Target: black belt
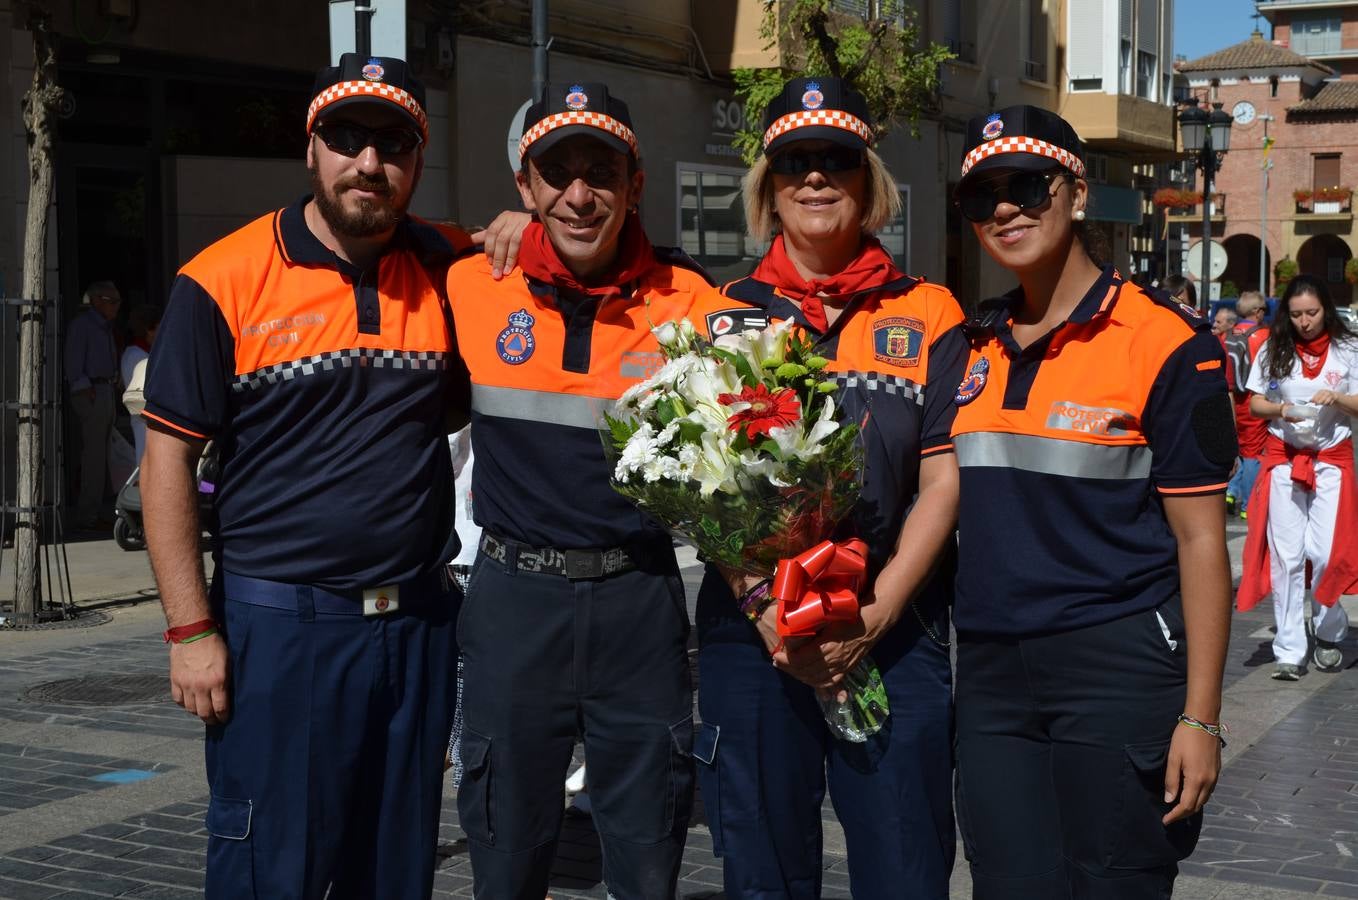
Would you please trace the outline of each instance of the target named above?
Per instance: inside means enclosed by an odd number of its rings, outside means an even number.
[[[479,549],[489,558],[501,564],[524,572],[559,575],[574,580],[599,578],[634,570],[638,567],[631,554],[623,548],[595,549],[577,549],[535,548],[495,536],[483,531]]]

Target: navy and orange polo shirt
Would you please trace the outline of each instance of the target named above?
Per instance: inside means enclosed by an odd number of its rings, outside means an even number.
[[[907,275],[852,297],[836,320],[823,334],[804,317],[798,305],[780,293],[775,286],[748,276],[703,295],[694,309],[694,324],[711,339],[791,319],[815,339],[816,351],[831,361],[825,371],[833,373],[841,389],[834,394],[840,422],[862,422],[865,465],[862,495],[843,531],[862,538],[869,547],[869,576],[874,577],[895,549],[902,522],[917,494],[920,462],[926,456],[952,452],[953,395],[967,354],[967,342],[959,327],[965,316],[948,289]],[[926,590],[951,591],[950,576],[937,573]]]
[[[453,310],[458,344],[472,379],[473,502],[475,523],[495,535],[537,548],[585,549],[670,547],[668,535],[658,524],[610,486],[610,470],[597,422],[627,388],[656,372],[665,362],[650,326],[688,316],[695,295],[711,285],[704,271],[680,252],[655,247],[655,263],[634,282],[608,297],[586,296],[533,278],[516,268],[499,281],[491,279],[489,262],[479,253],[456,261],[448,275],[448,294]]]
[[[151,426],[193,438],[214,440],[222,463],[216,495],[221,563],[227,571],[252,577],[345,590],[396,583],[415,577],[450,558],[456,545],[445,421],[449,405],[466,401],[466,386],[442,296],[442,280],[455,254],[469,243],[463,233],[408,218],[398,226],[392,243],[376,263],[362,271],[339,258],[313,235],[302,217],[307,199],[260,218],[207,248],[179,271],[150,357],[144,415]]]
[[[960,633],[1019,636],[1082,628],[1156,607],[1179,592],[1178,547],[1165,517],[1163,497],[1213,494],[1224,491],[1235,455],[1235,427],[1225,381],[1223,350],[1204,319],[1161,294],[1150,296],[1109,268],[1104,270],[1066,322],[1023,349],[1012,336],[1012,312],[1022,299],[1021,289],[987,303],[965,326],[973,342],[965,376],[956,390],[953,437],[961,473],[959,525],[960,559],[954,622]]]

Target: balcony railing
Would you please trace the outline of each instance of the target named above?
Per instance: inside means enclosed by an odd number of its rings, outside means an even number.
[[[1203,213],[1203,206],[1201,201],[1191,206],[1183,206],[1171,207],[1168,211],[1168,218],[1173,221],[1189,222],[1201,220]],[[1214,219],[1223,219],[1226,215],[1226,195],[1222,193],[1215,193],[1208,205],[1210,216]]]
[[[1024,60],[1024,77],[1029,80],[1042,83],[1047,83],[1047,63],[1040,61]]]
[[[1352,192],[1336,196],[1308,197],[1295,197],[1296,215],[1337,215],[1352,214]]]

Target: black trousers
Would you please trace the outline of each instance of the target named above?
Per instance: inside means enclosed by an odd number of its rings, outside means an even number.
[[[593,818],[603,846],[605,883],[617,900],[660,900],[674,895],[693,800],[692,703],[685,646],[689,627],[682,584],[671,552],[645,570],[574,582],[558,575],[514,571],[482,554],[477,560],[457,626],[464,667],[462,759],[464,771],[458,797],[459,819],[468,837],[475,897],[490,900],[540,900],[546,893],[564,807],[564,784],[577,734],[583,735]]]
[[[1177,598],[1160,607],[1103,624],[1055,634],[1017,639],[959,635],[956,681],[957,813],[977,900],[1135,900],[1170,897],[1178,862],[1193,851],[1202,816],[1163,826],[1160,819],[1172,806],[1163,802],[1165,761],[1186,691],[1186,650],[1180,602]]]

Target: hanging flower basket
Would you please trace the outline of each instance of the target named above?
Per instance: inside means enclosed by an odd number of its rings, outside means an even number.
[[[1155,205],[1168,209],[1185,209],[1193,207],[1202,202],[1203,196],[1201,192],[1190,190],[1166,187],[1158,190],[1152,195],[1152,200]]]
[[[1294,201],[1299,204],[1304,204],[1308,202],[1312,199],[1313,193],[1310,189],[1299,189],[1293,191]]]

